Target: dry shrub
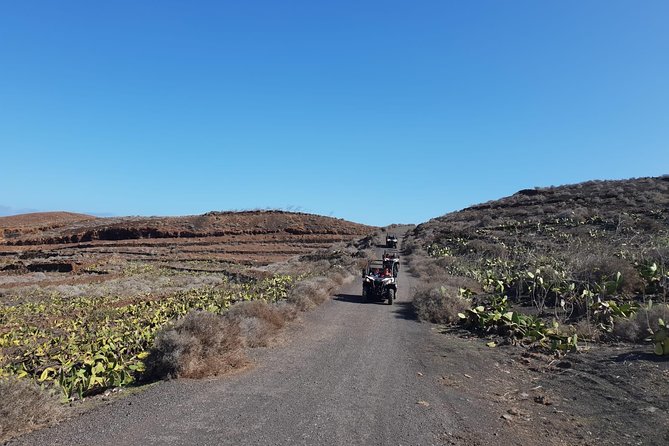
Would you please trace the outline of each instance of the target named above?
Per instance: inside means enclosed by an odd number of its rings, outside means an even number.
[[[428,281],[437,282],[444,281],[449,275],[447,269],[446,269],[450,263],[454,261],[454,258],[450,257],[446,257],[438,260],[431,259],[415,260],[410,263],[409,272],[422,279]]]
[[[602,331],[593,323],[585,319],[582,319],[575,324],[571,326],[571,334],[576,334],[579,339],[587,340],[597,342],[601,339]]]
[[[271,340],[275,335],[278,330],[285,326],[288,321],[294,320],[297,316],[297,306],[286,302],[271,304],[261,300],[253,300],[255,301],[241,302],[231,307],[226,316],[238,320],[240,327],[241,337],[245,346],[252,348],[268,346]]]
[[[54,393],[40,387],[30,380],[9,377],[0,379],[0,436],[0,443],[19,434],[53,423],[64,415],[64,410]]]
[[[241,334],[241,327],[238,319],[200,311],[192,311],[183,318],[161,329],[157,335],[146,362],[147,369],[146,377],[156,379],[184,377],[189,378],[197,378],[216,375],[247,365],[247,359],[242,349],[243,341]]]
[[[418,316],[422,320],[437,323],[455,323],[459,321],[458,313],[463,312],[471,307],[471,303],[468,299],[463,298],[458,295],[458,289],[451,286],[443,286],[439,287],[425,287],[420,289],[415,293],[413,303],[414,308]]]
[[[304,311],[325,301],[333,292],[338,286],[337,282],[327,277],[320,276],[306,279],[296,283],[290,291],[287,300],[296,306],[299,310]]]
[[[405,255],[409,255],[413,254],[417,252],[421,249],[420,246],[419,242],[412,238],[412,239],[409,240],[405,239],[402,244],[402,250]]]
[[[469,241],[468,248],[472,250],[476,253],[483,256],[490,257],[495,257],[499,258],[508,256],[508,251],[506,247],[500,244],[494,243],[490,243],[483,240],[476,239]]]
[[[669,305],[665,304],[656,304],[649,307],[641,308],[636,314],[629,318],[616,318],[614,322],[613,334],[619,339],[631,342],[641,342],[649,336],[651,332],[656,332],[659,328],[659,318],[665,321],[669,320]]]
[[[336,265],[328,270],[328,277],[322,276],[309,278],[296,283],[291,289],[285,302],[271,303],[261,300],[242,302],[233,305],[226,314],[222,316],[200,311],[191,312],[185,317],[161,329],[157,335],[146,363],[147,370],[145,376],[147,380],[179,377],[194,378],[216,375],[244,366],[248,361],[243,351],[244,347],[254,348],[267,346],[279,330],[288,322],[296,318],[298,311],[304,311],[325,301],[350,275],[346,269]]]
[[[271,340],[274,336],[278,328],[275,327],[266,320],[252,317],[241,317],[238,320],[243,341],[245,347],[252,348],[265,347],[269,346]]]
[[[286,322],[286,314],[282,310],[282,306],[270,304],[263,300],[251,300],[253,301],[240,302],[232,306],[227,313],[227,317],[232,318],[241,318],[243,317],[260,319],[265,321],[276,328],[282,328]]]
[[[448,275],[443,283],[452,288],[456,290],[463,289],[467,289],[471,291],[475,294],[483,293],[483,289],[479,282],[472,278],[461,276],[456,276]]]
[[[328,273],[327,276],[334,284],[337,287],[342,286],[352,275],[346,270],[342,268],[335,268]]]
[[[622,278],[622,282],[619,291],[626,294],[640,293],[644,291],[645,284],[637,271],[629,261],[609,255],[591,255],[578,260],[574,273],[575,278],[591,284],[615,280],[616,274],[620,271]]]
[[[644,337],[641,335],[642,331],[635,317],[629,318],[616,318],[614,321],[613,331],[612,332],[615,337],[619,339],[631,342],[637,342],[641,336],[642,339]]]

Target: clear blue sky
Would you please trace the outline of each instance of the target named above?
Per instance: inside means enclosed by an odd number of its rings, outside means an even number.
[[[665,1],[247,1],[22,1],[0,2],[0,211],[60,210],[119,215],[183,215],[223,209],[290,208],[378,225],[400,222],[418,222],[529,187],[556,185],[590,180],[669,174],[669,3]]]

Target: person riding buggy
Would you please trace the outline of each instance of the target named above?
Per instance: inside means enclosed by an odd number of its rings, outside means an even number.
[[[392,272],[393,277],[397,277],[399,271],[400,261],[400,256],[398,251],[394,250],[386,250],[383,254],[382,259],[384,264],[384,268],[389,268]]]
[[[392,305],[397,291],[397,275],[392,261],[384,260],[374,260],[369,262],[362,272],[362,296],[366,301],[375,300],[387,300],[388,304]]]

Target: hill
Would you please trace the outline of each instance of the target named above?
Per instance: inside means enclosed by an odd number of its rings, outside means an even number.
[[[453,235],[463,235],[470,239],[477,239],[494,243],[510,239],[532,245],[559,246],[571,244],[567,239],[575,238],[590,246],[594,239],[604,239],[609,242],[622,241],[626,238],[655,237],[658,233],[669,229],[669,177],[612,181],[593,181],[565,186],[522,190],[511,196],[477,205],[434,219],[417,227],[413,235],[424,242],[438,242]],[[563,234],[560,239],[550,234],[559,230]]]
[[[650,301],[666,303],[669,277],[669,177],[609,181],[592,181],[573,185],[525,190],[508,197],[474,206],[436,218],[415,228],[406,245],[417,254],[414,269],[427,281],[443,282],[452,294],[474,294],[473,303],[480,303],[494,312],[516,308],[526,314],[538,315],[548,327],[551,319],[565,326],[575,324],[582,328],[581,337],[639,341],[658,330],[657,316],[648,318],[648,306]],[[458,312],[467,308],[465,301],[455,299],[455,307],[444,318],[456,323]],[[665,304],[660,310],[662,315],[667,312]]]
[[[33,272],[54,273],[80,273],[78,277],[47,277],[48,281],[92,280],[97,276],[123,271],[130,264],[152,264],[157,266],[192,271],[229,269],[230,265],[261,266],[326,247],[338,242],[348,241],[368,235],[375,228],[339,219],[310,214],[278,211],[246,211],[242,212],[210,212],[202,215],[178,217],[124,217],[102,218],[70,213],[51,213],[29,214],[0,218],[0,271],[12,276],[4,279],[0,272],[0,286],[4,283],[14,286],[33,282],[27,278],[20,280],[16,275]]]
[[[67,212],[40,212],[36,213],[21,214],[10,216],[0,217],[0,244],[5,243],[7,238],[11,238],[22,234],[26,235],[31,233],[35,234],[47,229],[85,221],[90,221],[97,218],[90,215]]]
[[[583,443],[626,444],[638,443],[659,444],[667,443],[666,414],[668,410],[669,342],[669,299],[669,177],[610,181],[592,181],[573,185],[523,190],[511,196],[477,205],[439,217],[416,227],[405,241],[413,273],[422,279],[423,285],[415,293],[413,305],[421,319],[453,325],[443,331],[447,345],[454,345],[453,337],[470,339],[472,332],[484,338],[487,346],[497,348],[489,356],[507,354],[504,364],[524,364],[532,390],[508,402],[521,405],[526,397],[539,389],[547,395],[530,397],[528,411],[539,405],[565,402],[564,411],[555,410],[550,417],[560,429],[576,433]],[[511,381],[524,373],[517,369],[509,374]]]

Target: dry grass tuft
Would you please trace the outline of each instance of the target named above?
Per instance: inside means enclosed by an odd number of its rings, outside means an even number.
[[[146,362],[147,369],[146,376],[151,379],[175,378],[179,377],[196,378],[218,375],[247,365],[248,361],[242,349],[244,343],[241,333],[241,327],[238,319],[221,316],[201,311],[193,311],[178,321],[165,327],[158,333]]]
[[[472,306],[470,301],[458,295],[458,289],[451,286],[430,287],[426,286],[416,291],[413,302],[414,309],[421,320],[437,323],[457,323],[459,319],[458,313],[463,312]]]
[[[0,379],[0,436],[0,442],[3,442],[22,433],[53,423],[64,415],[64,410],[54,393],[43,389],[30,380],[9,377]]]

